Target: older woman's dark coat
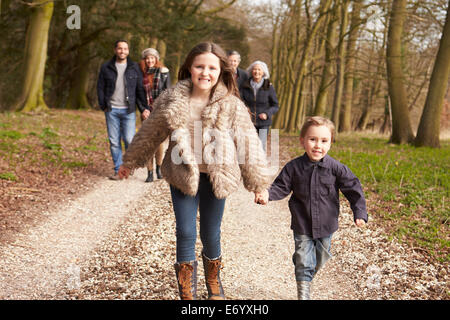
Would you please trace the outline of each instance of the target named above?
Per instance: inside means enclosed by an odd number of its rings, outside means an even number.
[[[256,97],[255,97],[253,89],[250,84],[250,78],[241,85],[240,92],[241,98],[244,102],[249,110],[251,114],[251,118],[256,128],[269,127],[272,123],[272,119],[273,115],[277,112],[279,108],[277,96],[274,88],[268,79],[263,79],[264,82],[262,86],[258,91]],[[268,117],[266,120],[261,120],[258,115],[262,113],[266,113]]]

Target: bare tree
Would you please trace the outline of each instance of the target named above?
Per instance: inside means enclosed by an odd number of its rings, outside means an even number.
[[[346,63],[345,61],[346,71],[344,77],[343,100],[343,108],[340,117],[339,131],[345,132],[351,130],[351,113],[353,98],[353,87],[356,52],[356,42],[358,35],[358,30],[361,23],[360,13],[361,9],[361,0],[355,0],[353,3],[353,7],[351,15],[351,19],[346,51]]]
[[[49,108],[43,98],[44,88],[44,77],[47,54],[48,37],[48,33],[53,12],[54,5],[53,1],[39,0],[35,0],[28,4],[32,11],[27,31],[24,55],[25,59],[24,63],[25,69],[25,75],[22,87],[22,92],[13,109],[17,110],[28,111],[44,110]]]
[[[440,119],[443,106],[443,102],[447,89],[450,70],[450,2],[447,9],[446,21],[443,30],[439,48],[431,77],[430,83],[425,105],[419,125],[417,135],[414,142],[416,146],[440,147],[439,137],[440,129]]]
[[[414,136],[411,127],[408,106],[408,102],[406,92],[404,85],[404,76],[402,68],[402,39],[403,27],[406,16],[406,4],[407,0],[393,0],[390,18],[387,47],[386,51],[387,65],[388,87],[392,110],[392,134],[390,139],[392,143],[400,144],[413,142]]]

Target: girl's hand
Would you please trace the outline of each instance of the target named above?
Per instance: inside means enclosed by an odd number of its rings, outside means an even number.
[[[361,227],[365,226],[366,223],[365,222],[363,219],[356,219],[355,223],[357,227]]]
[[[127,179],[129,176],[131,172],[132,171],[128,168],[122,165],[122,167],[121,165],[118,171],[118,175],[120,179],[125,179],[123,178]]]
[[[267,190],[262,191],[264,192],[258,193],[260,192],[255,192],[255,203],[265,205],[269,202],[268,201],[269,195]]]

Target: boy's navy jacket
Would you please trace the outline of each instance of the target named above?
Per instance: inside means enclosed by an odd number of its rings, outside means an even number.
[[[280,200],[286,197],[292,191],[293,193],[289,201],[289,206],[291,214],[291,229],[300,234],[311,236],[315,239],[329,236],[338,229],[339,201],[339,189],[350,203],[355,219],[362,219],[367,222],[368,218],[364,194],[359,179],[352,173],[348,167],[328,155],[318,162],[312,162],[306,154],[292,160],[285,165],[269,189],[269,200]]]

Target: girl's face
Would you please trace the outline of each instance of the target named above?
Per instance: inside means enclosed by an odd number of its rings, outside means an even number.
[[[319,161],[325,157],[331,146],[331,132],[329,128],[325,126],[316,126],[312,125],[307,131],[304,137],[300,137],[300,141],[306,152],[308,156],[311,161]]]
[[[150,68],[154,67],[156,63],[157,60],[155,56],[151,55],[147,55],[145,58],[145,62],[147,67]]]
[[[264,74],[264,72],[262,68],[259,64],[255,64],[252,70],[252,76],[254,81],[259,82],[260,82]]]
[[[191,77],[195,91],[210,92],[211,90],[216,84],[219,78],[221,70],[220,65],[220,61],[218,57],[212,53],[207,52],[196,56],[192,64],[190,69]]]

